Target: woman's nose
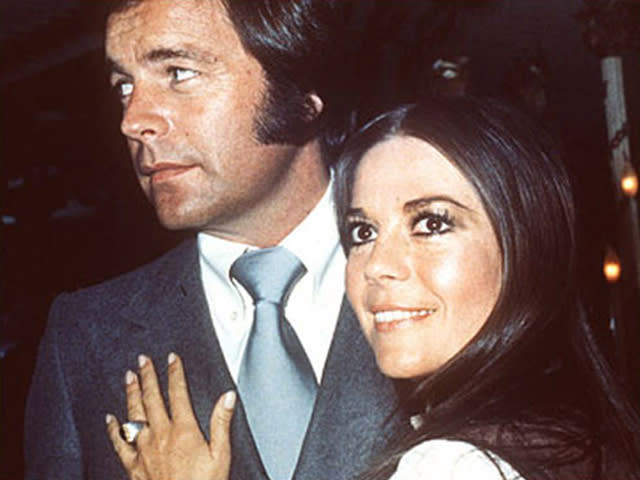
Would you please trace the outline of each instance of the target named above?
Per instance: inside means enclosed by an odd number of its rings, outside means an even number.
[[[404,280],[410,275],[409,246],[399,233],[386,236],[380,236],[376,239],[366,263],[364,273],[367,280],[377,282],[392,280]]]

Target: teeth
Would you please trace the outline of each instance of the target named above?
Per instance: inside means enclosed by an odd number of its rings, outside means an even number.
[[[434,313],[436,309],[422,309],[420,310],[409,311],[403,310],[398,310],[382,311],[374,313],[374,318],[376,323],[386,323],[395,321],[406,320],[416,317],[428,316]]]

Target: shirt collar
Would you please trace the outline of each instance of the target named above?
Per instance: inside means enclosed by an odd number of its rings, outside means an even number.
[[[229,273],[231,267],[234,261],[247,250],[251,246],[244,244],[228,240],[202,232],[200,232],[197,237],[199,253],[204,262],[219,279],[227,284],[231,284]]]

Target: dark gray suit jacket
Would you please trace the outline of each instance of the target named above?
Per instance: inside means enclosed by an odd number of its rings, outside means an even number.
[[[153,357],[166,397],[166,357],[171,350],[179,353],[184,361],[195,411],[203,431],[208,432],[208,419],[214,403],[222,393],[235,387],[218,344],[201,283],[196,243],[189,240],[150,264],[118,278],[75,293],[62,295],[53,303],[47,328],[43,339],[27,405],[25,447],[28,479],[114,479],[127,477],[107,437],[104,417],[112,412],[121,420],[126,418],[124,375],[127,369],[136,370],[136,357],[141,352]],[[294,477],[298,480],[334,480],[347,478],[363,470],[372,456],[379,453],[388,439],[409,424],[397,415],[389,422],[386,418],[394,411],[396,398],[392,385],[376,368],[373,355],[359,330],[356,319],[344,301],[311,422]],[[235,480],[266,479],[264,469],[260,461],[240,401],[232,425],[233,459],[231,478]]]

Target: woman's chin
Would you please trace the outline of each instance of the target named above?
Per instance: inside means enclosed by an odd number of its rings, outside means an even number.
[[[421,362],[417,362],[414,360],[383,357],[385,358],[377,357],[377,363],[380,370],[386,377],[397,379],[411,379],[423,377],[427,375],[433,371],[433,369]]]

